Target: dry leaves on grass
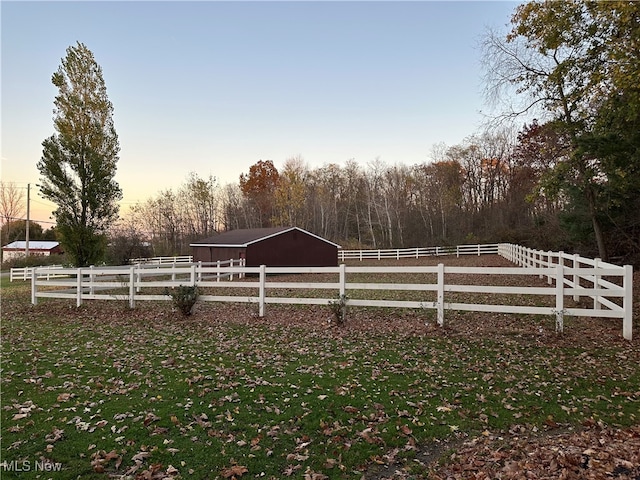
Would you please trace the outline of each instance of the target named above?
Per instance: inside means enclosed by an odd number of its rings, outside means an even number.
[[[450,456],[448,465],[431,471],[431,477],[435,479],[486,479],[490,478],[509,479],[595,479],[616,478],[622,480],[635,480],[640,478],[640,426],[624,429],[617,429],[595,425],[578,432],[535,436],[511,434],[505,437],[483,436],[466,442]]]
[[[583,431],[564,434],[540,433],[533,437],[517,428],[499,434],[490,423],[493,410],[501,409],[516,422],[525,422],[534,413],[529,399],[555,400],[559,392],[575,426],[597,401],[628,397],[637,402],[640,394],[629,380],[640,362],[638,346],[622,340],[620,322],[602,319],[575,319],[562,335],[555,334],[553,320],[510,315],[446,312],[445,329],[435,326],[433,312],[358,308],[350,310],[347,328],[329,328],[327,307],[268,306],[266,318],[257,317],[254,305],[207,304],[193,319],[170,322],[160,307],[144,304],[131,311],[107,303],[91,302],[79,309],[54,300],[45,306],[8,306],[14,318],[26,318],[7,331],[14,354],[4,379],[18,390],[33,385],[50,391],[55,403],[17,398],[8,405],[11,433],[19,433],[35,415],[60,415],[60,425],[71,425],[64,438],[95,433],[111,427],[117,448],[102,437],[87,437],[87,441],[96,442],[99,453],[90,458],[94,470],[152,479],[173,477],[178,470],[160,465],[146,450],[137,454],[129,443],[133,430],[177,465],[191,461],[184,441],[178,449],[167,445],[187,439],[189,447],[209,442],[253,456],[264,455],[265,462],[286,461],[278,475],[314,480],[348,474],[346,451],[353,445],[365,445],[373,454],[362,461],[388,467],[387,478],[505,478],[521,478],[525,470],[531,478],[600,478],[639,479],[639,429],[612,430],[600,425],[587,425]],[[444,466],[436,470],[437,455],[426,455],[428,441],[419,445],[421,424],[445,426],[447,435],[466,438],[465,417],[478,419],[493,432],[457,445]],[[123,410],[112,418],[100,419],[96,399],[114,403],[134,397],[142,404],[136,411]],[[624,387],[598,388],[587,399],[567,393],[579,379],[621,382]],[[311,417],[311,406],[328,410],[335,401],[336,412],[314,423],[311,430],[301,431],[290,420]],[[214,467],[222,478],[253,477],[228,458]],[[63,430],[52,426],[39,436],[52,445],[63,436]],[[32,326],[52,329],[46,340],[30,344]],[[392,430],[406,447],[386,448],[382,434]],[[246,418],[263,415],[255,428],[239,430],[233,421],[250,425]],[[406,388],[391,387],[394,377],[416,379]],[[66,368],[63,380],[50,374],[53,363]],[[181,393],[169,410],[166,404],[172,389]],[[416,451],[416,459],[401,464],[405,451]],[[30,368],[23,373],[16,359],[26,358]],[[80,408],[70,421],[62,411]],[[419,474],[408,472],[420,461],[424,468]],[[370,470],[365,479],[386,478]],[[281,445],[295,440],[295,447],[285,450]],[[291,406],[300,400],[302,407],[296,413]],[[89,370],[91,364],[101,365],[99,372]],[[20,440],[13,449],[27,445],[27,440]],[[183,385],[189,386],[189,398],[184,397]],[[235,459],[253,468],[242,456]],[[337,379],[325,386],[321,379]]]

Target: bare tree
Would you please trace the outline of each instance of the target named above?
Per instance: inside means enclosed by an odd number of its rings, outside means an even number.
[[[14,182],[8,182],[0,181],[0,214],[2,218],[2,224],[7,226],[8,229],[11,221],[18,220],[22,217],[26,209],[24,198],[24,192],[21,188],[16,186]],[[7,239],[3,237],[2,244],[4,245]],[[7,237],[8,239],[11,233],[7,230]]]

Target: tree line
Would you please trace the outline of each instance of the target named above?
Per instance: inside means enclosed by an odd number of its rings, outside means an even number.
[[[550,199],[541,193],[533,195],[534,187],[545,172],[537,160],[528,156],[506,132],[496,134],[487,133],[470,137],[458,146],[436,149],[434,161],[413,165],[396,164],[389,165],[377,159],[363,166],[351,159],[343,166],[331,163],[311,169],[300,156],[287,159],[279,170],[271,160],[259,161],[251,167],[249,172],[241,175],[237,184],[219,185],[211,178],[205,181],[193,173],[177,192],[165,191],[133,208],[127,222],[140,228],[140,237],[151,238],[157,251],[163,254],[186,253],[190,242],[225,230],[279,226],[297,226],[331,240],[347,248],[393,248],[485,242],[511,241],[551,249],[566,244],[567,238],[561,231],[559,216],[563,206],[563,201]],[[196,186],[207,183],[207,194],[195,197]],[[200,200],[218,208],[195,208]]]

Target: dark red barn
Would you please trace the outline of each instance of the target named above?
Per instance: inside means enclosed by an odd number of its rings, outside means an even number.
[[[193,261],[211,262],[245,258],[247,266],[338,266],[338,245],[297,227],[275,227],[273,228],[241,229],[224,232],[217,235],[191,244],[193,255]]]

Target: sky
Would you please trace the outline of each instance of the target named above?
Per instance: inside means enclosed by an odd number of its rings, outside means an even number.
[[[58,90],[50,82],[69,46],[84,42],[102,68],[121,149],[115,178],[124,192],[121,213],[167,189],[178,190],[192,171],[204,178],[214,176],[222,186],[234,182],[259,160],[272,160],[279,169],[288,158],[300,155],[311,169],[330,163],[342,165],[351,158],[364,167],[370,162],[411,165],[429,161],[434,144],[456,145],[481,129],[487,107],[482,93],[481,40],[489,28],[504,32],[518,2],[452,1],[364,2],[312,1],[80,2],[1,1],[1,179],[23,188],[31,184],[31,219],[48,224],[54,206],[38,195],[39,174],[36,165],[42,154],[42,141],[53,134],[53,102]]]

